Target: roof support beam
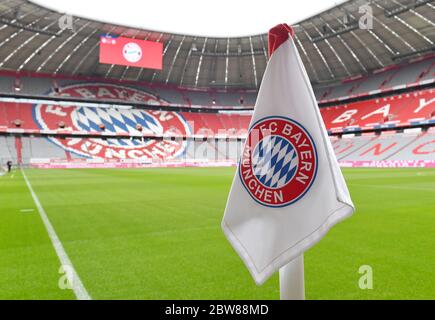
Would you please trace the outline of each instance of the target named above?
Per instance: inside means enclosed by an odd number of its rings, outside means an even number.
[[[13,39],[18,35],[22,33],[24,31],[28,29],[25,29],[21,28],[21,29],[13,33],[8,37],[1,42],[0,44],[0,48],[4,46],[7,43]],[[35,24],[42,20],[42,17],[35,20],[27,26],[30,27]],[[27,13],[24,17],[30,15],[30,13]]]
[[[314,76],[316,81],[317,81],[318,83],[319,79],[316,69],[315,69],[311,60],[304,47],[302,43],[299,39],[297,35],[297,33],[295,33],[294,37],[301,50],[307,61]]]
[[[54,50],[43,62],[36,70],[36,72],[40,72],[48,62],[52,59],[54,55],[58,52],[69,42],[75,37],[85,28],[92,22],[90,21],[89,21],[83,25],[79,30],[71,35]]]
[[[331,50],[336,57],[339,62],[349,77],[351,74],[345,63],[344,63],[342,59],[335,49],[331,44],[328,39],[324,39],[325,42]],[[317,26],[313,23],[312,24],[317,32],[322,36],[323,35],[322,33]]]
[[[52,36],[48,39],[35,50],[31,53],[29,57],[18,67],[17,71],[21,71],[37,54],[39,55],[45,47],[53,41],[56,37],[57,36]],[[58,33],[59,35],[63,33],[66,29],[62,30],[61,29]]]
[[[344,34],[350,32],[359,28],[357,23],[356,22],[349,25],[346,25],[341,28],[337,30],[332,30],[334,29],[330,28],[330,32],[325,33],[322,35],[315,37],[312,38],[313,43],[314,42],[318,42]]]
[[[336,77],[332,71],[323,54],[317,45],[312,39],[308,33],[302,25],[300,25],[300,29],[304,32],[306,36],[310,41],[314,47],[316,51],[320,57],[327,70],[329,74],[332,79],[335,79]]]
[[[341,35],[337,35],[337,37],[343,45],[346,48],[353,58],[360,66],[363,71],[363,72],[367,72],[367,69],[361,61],[356,54],[343,38],[342,39]],[[320,16],[321,21],[330,29],[332,30],[331,26],[321,17]],[[326,39],[325,40],[326,42]]]
[[[186,37],[185,35],[184,35],[175,53],[171,64],[166,78],[165,83],[166,84],[168,83],[174,66],[179,53],[182,46]]]
[[[187,57],[183,66],[183,68],[180,80],[180,86],[182,86],[184,78],[187,68],[191,55],[193,50],[192,51],[192,46],[191,46],[188,53]],[[191,43],[195,43],[196,46],[196,41],[197,37],[194,37],[193,42]]]
[[[421,19],[427,23],[435,27],[435,22],[423,16],[423,15],[412,9],[409,9],[409,12],[413,13],[413,14]],[[392,0],[394,3],[400,6],[405,6],[399,2],[395,0]],[[426,3],[426,5],[430,6],[433,9],[435,9],[430,3]]]
[[[11,52],[0,64],[0,68],[8,61],[18,52],[20,52],[23,47],[24,47],[39,35],[39,33],[36,33],[30,37],[25,41],[22,43]],[[57,22],[55,21],[53,21],[53,22],[47,25],[47,26],[43,28],[46,29],[50,27]]]
[[[370,48],[354,31],[350,31],[350,34],[360,43],[362,47],[366,49],[367,51],[374,59],[379,65],[380,67],[384,67],[385,65],[373,52]],[[345,24],[342,20],[335,16],[333,16],[340,24],[345,25]],[[362,58],[361,58],[362,60],[364,59]],[[330,15],[332,16],[331,13]]]
[[[407,22],[403,20],[403,19],[396,15],[393,15],[394,19],[395,19],[401,23],[406,27],[422,38],[431,45],[434,43],[428,38],[424,35],[420,33],[420,32]],[[379,8],[383,10],[385,10],[386,9],[379,4],[377,3],[374,4]],[[395,3],[399,5],[399,7],[403,5],[394,0],[391,0]],[[413,11],[415,14],[415,11],[414,10],[410,10]],[[408,11],[409,9],[405,10]]]
[[[166,45],[163,52],[163,57],[165,57],[167,51],[173,40],[174,36],[175,35],[171,35],[171,36],[167,43],[166,44]],[[154,71],[151,78],[151,82],[153,82],[158,71],[156,70],[154,70]]]
[[[381,25],[387,30],[395,37],[405,44],[405,45],[413,51],[416,51],[416,49],[400,36],[397,33],[375,16],[373,16],[373,19]]]
[[[16,19],[12,20],[7,18],[1,17],[0,18],[0,23],[2,23],[8,26],[16,28],[22,30],[33,32],[40,34],[51,36],[57,36],[57,33],[50,31],[49,31],[44,28],[35,27],[31,26],[35,23],[31,23],[30,25],[26,25],[17,21]],[[38,21],[40,20],[39,18]]]
[[[76,66],[73,71],[72,74],[75,75],[80,68],[83,63],[88,60],[89,55],[95,51],[95,50],[99,45],[99,39],[98,39],[93,46],[80,61]],[[110,35],[115,28],[115,26],[112,26],[110,30],[106,34],[106,35]]]
[[[93,32],[89,33],[83,40],[81,40],[79,44],[75,46],[73,50],[65,57],[56,69],[54,73],[56,75],[64,65],[68,62],[75,52],[77,52],[93,35],[98,31],[97,27]]]
[[[376,39],[382,46],[390,52],[390,53],[395,54],[396,51],[394,50],[377,35],[373,30],[369,29],[365,30],[368,31],[370,35]],[[352,19],[356,20],[356,19],[349,11],[349,15]],[[370,46],[365,45],[365,49],[366,48],[371,51],[369,47]],[[378,60],[380,61],[379,59],[375,59],[378,61]]]
[[[253,46],[252,39],[251,35],[249,38],[251,52],[251,56],[253,68],[254,82],[256,88],[258,87],[258,83],[257,72],[255,58]]]
[[[227,88],[228,82],[228,73],[229,59],[228,54],[229,56],[229,46],[230,42],[229,38],[227,38],[226,49],[225,67],[225,79],[224,77],[225,84],[225,88]]]
[[[208,38],[206,37],[204,41],[203,46],[201,51],[201,55],[198,62],[198,66],[196,71],[195,82],[195,87],[199,86],[198,85],[199,76],[201,68],[203,58],[203,54],[204,54]]]
[[[140,68],[140,69],[136,78],[136,81],[139,81],[141,77],[144,70],[144,68]],[[160,42],[163,36],[163,33],[160,33],[159,37],[156,41],[156,42]]]
[[[406,5],[401,4],[397,7],[391,10],[388,10],[384,9],[385,13],[385,16],[390,17],[396,16],[400,14],[411,10],[424,5],[433,1],[434,0],[415,0],[412,4]],[[394,1],[396,4],[398,3]]]

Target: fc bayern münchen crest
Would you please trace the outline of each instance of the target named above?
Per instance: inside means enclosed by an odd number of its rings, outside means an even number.
[[[312,138],[306,129],[299,123],[289,118],[274,116],[258,120],[250,129],[239,166],[239,176],[246,190],[256,202],[269,207],[280,207],[287,206],[301,199],[307,192],[315,180],[318,164],[316,147]]]
[[[71,153],[88,158],[94,158],[119,160],[136,159],[173,159],[184,154],[188,143],[183,140],[161,139],[130,139],[126,138],[118,139],[104,138],[104,135],[119,136],[134,135],[138,137],[142,135],[153,136],[173,135],[182,137],[190,134],[190,127],[180,113],[171,111],[150,110],[116,107],[107,108],[83,105],[77,106],[65,106],[46,104],[36,104],[33,110],[33,115],[36,122],[42,130],[64,131],[100,134],[102,137],[84,138],[60,138],[56,136],[48,138],[53,142]],[[140,102],[156,105],[166,105],[166,102],[148,93],[132,88],[109,84],[78,84],[62,87],[62,96],[98,99],[113,99]]]
[[[130,42],[125,45],[122,52],[124,57],[128,62],[135,63],[139,61],[142,57],[142,51],[141,47],[137,44],[133,42]]]

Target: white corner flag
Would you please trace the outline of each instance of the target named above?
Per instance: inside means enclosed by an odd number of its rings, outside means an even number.
[[[222,226],[224,233],[249,270],[255,281],[259,285],[266,281],[272,274],[293,260],[298,260],[304,252],[318,242],[333,225],[354,213],[354,207],[329,139],[311,86],[305,69],[293,40],[293,29],[284,24],[280,24],[269,31],[269,52],[271,56],[262,81],[248,135],[228,199]]]

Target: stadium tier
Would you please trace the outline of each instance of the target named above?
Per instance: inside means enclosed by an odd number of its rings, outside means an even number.
[[[347,104],[321,108],[321,113],[328,130],[334,132],[338,132],[361,129],[373,129],[389,127],[393,128],[414,125],[421,125],[435,122],[435,89],[427,89],[398,95],[355,102]]]
[[[65,86],[61,93],[69,96],[93,99],[97,97],[139,101],[152,105],[162,106],[167,109],[140,109],[122,105],[92,105],[93,102],[52,104],[48,101],[35,103],[4,99],[0,104],[0,132],[7,134],[24,134],[43,135],[51,137],[2,137],[1,152],[2,163],[9,158],[20,163],[44,164],[59,161],[80,163],[81,159],[101,159],[111,161],[141,160],[146,162],[167,160],[188,161],[229,161],[233,165],[240,156],[241,145],[249,127],[251,112],[234,110],[206,112],[169,111],[168,102],[149,92],[126,86],[96,83]],[[416,127],[435,124],[435,89],[426,89],[321,108],[321,115],[330,134]],[[333,139],[337,156],[344,164],[368,161],[434,161],[433,133],[414,135],[405,134],[355,137],[348,139]]]
[[[85,77],[54,76],[49,74],[0,71],[0,93],[16,93],[18,87],[20,94],[44,96],[49,94],[66,95],[83,98],[123,100],[128,99],[134,101],[138,99],[142,102],[147,102],[151,104],[157,104],[192,107],[254,107],[257,90],[229,89],[193,89],[155,83],[110,80],[98,78]],[[326,85],[315,85],[314,90],[317,100],[321,103],[371,95],[379,93],[431,84],[435,82],[435,55],[431,54],[403,65],[394,65],[378,70],[371,75],[348,78],[340,82]],[[125,86],[147,92],[147,99],[144,100],[142,96],[133,94],[132,92],[109,90],[109,92],[96,92],[91,85],[103,81],[107,84]]]
[[[53,166],[53,163],[74,163],[79,166],[85,161],[97,162],[127,163],[131,161],[146,164],[174,161],[188,165],[214,164],[233,165],[239,158],[243,142],[246,136],[257,94],[257,90],[239,89],[193,89],[158,83],[120,81],[115,79],[108,79],[23,72],[11,72],[3,70],[0,74],[0,134],[15,136],[2,137],[0,148],[0,160],[3,164],[8,159],[25,164]],[[366,162],[399,161],[418,161],[417,165],[434,162],[433,133],[383,135],[365,134],[381,130],[402,130],[408,128],[431,127],[435,122],[435,90],[432,85],[434,81],[435,56],[432,54],[402,65],[392,65],[366,76],[355,77],[325,86],[315,86],[314,91],[320,106],[320,111],[329,134],[334,135],[356,133],[364,135],[347,138],[332,138],[337,155],[343,165],[362,165]]]
[[[62,167],[81,166],[85,162],[98,164],[102,161],[118,165],[137,164],[149,165],[153,164],[162,165],[162,162],[187,164],[196,163],[216,163],[232,165],[239,159],[242,150],[243,140],[231,140],[199,139],[187,141],[167,141],[177,152],[162,151],[158,152],[152,149],[158,142],[151,140],[109,139],[97,138],[22,137],[0,137],[0,161],[3,163],[9,159],[19,163],[28,164],[44,167]],[[370,166],[375,163],[393,166],[396,161],[408,166],[425,166],[433,165],[435,161],[435,131],[429,132],[403,133],[390,132],[379,135],[372,134],[368,135],[337,138],[331,136],[331,141],[338,160],[344,165]]]
[[[36,96],[40,97],[49,96],[64,96],[87,99],[99,100],[124,101],[139,102],[154,105],[164,105],[188,107],[194,108],[199,107],[221,108],[226,107],[232,108],[237,107],[254,107],[256,96],[256,90],[238,90],[188,89],[169,85],[110,80],[100,78],[64,77],[54,77],[42,74],[32,74],[24,73],[18,76],[16,74],[5,71],[0,71],[0,93],[5,94],[17,94],[17,87],[20,95],[27,96]]]
[[[403,65],[394,65],[380,70],[369,76],[361,76],[345,80],[341,84],[330,85],[314,88],[317,99],[322,102],[339,100],[354,97],[366,96],[378,93],[397,90],[405,88],[416,87],[434,82],[435,68],[435,56],[432,55],[425,58],[421,58],[411,63]]]
[[[120,106],[115,107],[111,106],[99,107],[90,106],[39,104],[12,102],[0,102],[0,131],[9,132],[17,130],[26,130],[35,133],[47,130],[70,131],[79,131],[98,134],[104,133],[117,135],[128,134],[140,134],[136,127],[140,125],[148,134],[163,134],[168,132],[159,130],[159,119],[154,119],[154,127],[148,127],[155,116],[162,118],[166,114],[181,117],[182,121],[187,122],[191,134],[197,134],[209,136],[219,134],[243,137],[249,125],[250,114],[246,112],[217,113],[193,112],[184,112],[136,109]],[[424,125],[435,123],[435,89],[428,89],[381,98],[377,98],[321,108],[321,113],[327,128],[330,132],[343,132],[383,128],[395,128]],[[122,87],[113,87],[106,85],[99,87],[94,85],[92,90],[109,92],[115,89],[120,91]],[[136,89],[133,94],[140,95]],[[104,124],[104,131],[99,127]],[[142,97],[148,97],[142,92]]]
[[[380,135],[371,134],[357,137],[346,137],[339,139],[333,139],[333,147],[339,161],[374,161],[397,160],[403,161],[424,160],[435,160],[435,136],[432,132],[422,133],[405,133],[387,132]]]

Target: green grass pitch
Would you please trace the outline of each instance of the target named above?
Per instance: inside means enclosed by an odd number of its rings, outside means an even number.
[[[45,170],[27,169],[26,173],[64,247],[89,294],[96,299],[279,299],[278,275],[274,276],[261,287],[257,287],[239,258],[224,237],[220,227],[227,196],[234,173],[234,168],[179,168],[175,169],[95,169]],[[306,299],[435,299],[435,169],[345,169],[344,173],[357,210],[355,215],[333,228],[321,242],[305,254]],[[0,299],[75,299],[73,291],[59,289],[60,264],[41,219],[20,171],[0,177]],[[361,290],[358,285],[359,276],[358,270],[361,265],[370,265],[373,270],[373,290]]]

